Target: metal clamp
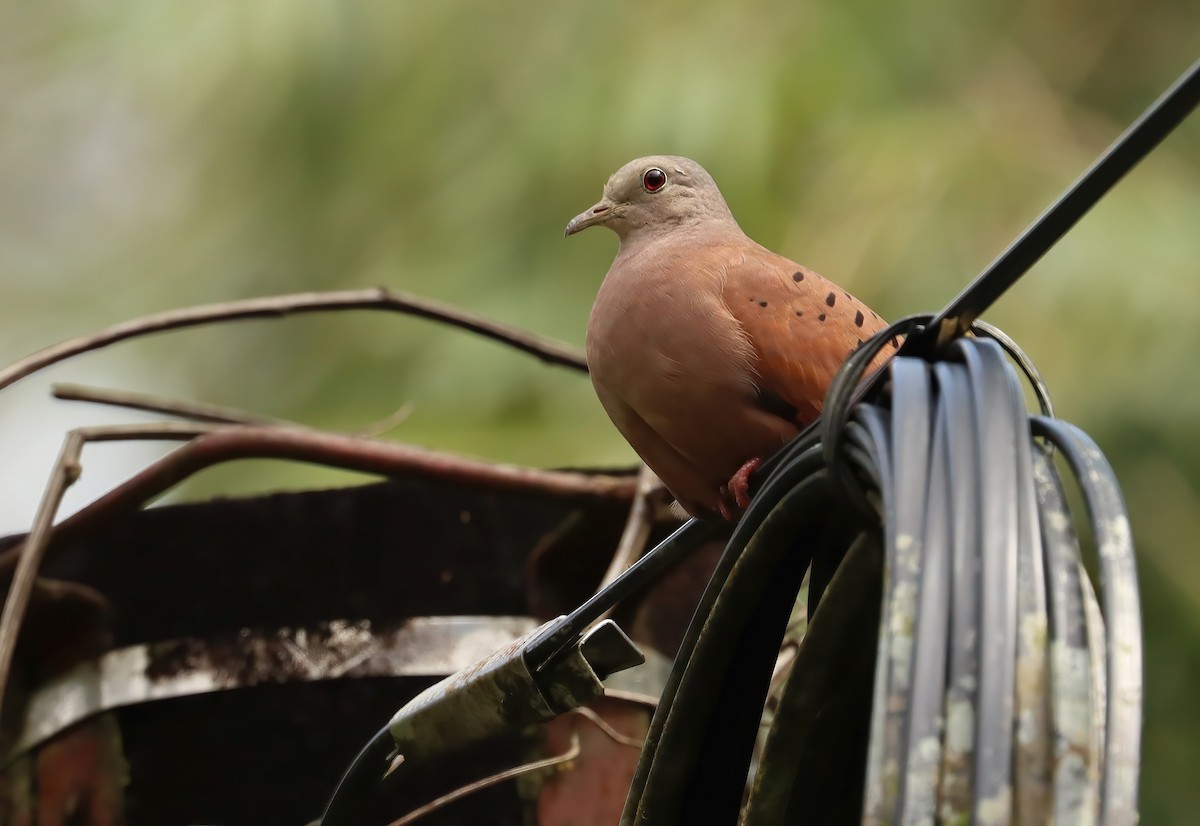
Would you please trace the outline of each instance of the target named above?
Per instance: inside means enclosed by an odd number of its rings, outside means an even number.
[[[423,691],[398,711],[388,726],[398,753],[407,759],[423,759],[447,754],[491,737],[551,719],[604,694],[603,680],[612,674],[645,663],[645,656],[612,620],[606,620],[593,627],[543,669],[535,672],[527,663],[526,650],[541,630],[563,621],[559,618]]]

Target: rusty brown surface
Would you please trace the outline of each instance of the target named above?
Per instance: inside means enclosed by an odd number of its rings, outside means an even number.
[[[71,610],[31,615],[25,637],[39,643],[24,672],[33,685],[106,646],[227,637],[243,627],[315,626],[339,617],[363,617],[384,625],[415,616],[458,614],[528,615],[543,619],[573,607],[592,593],[621,534],[626,510],[610,501],[538,497],[414,479],[345,489],[157,508],[118,519],[68,547],[51,550],[42,573],[68,582],[74,594],[99,598],[63,602]],[[103,818],[123,809],[129,825],[200,822],[224,824],[305,823],[318,815],[340,773],[371,734],[432,679],[340,679],[320,684],[278,684],[271,673],[256,688],[123,708],[111,716],[123,744],[123,760],[73,732],[90,731],[90,722],[55,739],[36,752],[37,765],[53,767],[61,783],[38,784],[41,822],[86,826],[121,822]],[[427,818],[430,824],[479,823],[528,826],[533,806],[549,805],[548,812],[584,811],[594,803],[619,810],[637,752],[610,740],[587,721],[579,721],[586,771],[573,780],[556,780],[551,803],[533,802],[511,782],[483,791]],[[522,734],[458,757],[452,765],[428,767],[382,789],[369,815],[381,824],[457,785],[557,750],[556,728],[545,745]],[[651,597],[657,608],[627,606],[639,642],[674,651],[714,557],[711,552],[685,564]],[[32,778],[22,779],[22,760],[0,775],[0,798],[13,808]],[[617,702],[615,724],[635,731],[649,719],[645,708]],[[188,662],[197,652],[164,646],[157,651],[162,668]],[[252,665],[234,651],[231,670]],[[47,819],[72,810],[74,819]]]
[[[32,777],[34,756],[25,756],[10,764],[0,775],[0,823],[16,826],[28,826],[32,821],[32,809],[34,790]]]
[[[570,765],[544,779],[537,800],[537,826],[612,826],[617,823],[637,764],[639,749],[616,741],[591,722],[577,715],[566,715],[547,725],[546,754],[565,753],[573,733],[579,737],[580,754]],[[601,700],[589,705],[606,723],[623,736],[642,741],[648,731],[651,712],[646,707],[615,700]]]
[[[73,728],[35,752],[13,763],[0,776],[0,822],[8,826],[122,826],[125,822],[124,788],[127,780],[127,769],[122,752],[120,731],[112,715],[101,715]]]
[[[124,814],[124,788],[127,776],[127,769],[122,752],[120,732],[113,715],[102,715],[72,729],[39,750],[36,756],[36,826],[120,826],[126,822]]]

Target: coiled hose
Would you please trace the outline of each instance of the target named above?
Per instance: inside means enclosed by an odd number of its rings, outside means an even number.
[[[917,331],[929,318],[912,318],[893,326],[855,354],[829,392],[820,431],[807,434],[777,460],[731,540],[698,608],[653,721],[621,822],[628,825],[711,823],[745,824],[978,822],[1136,823],[1141,709],[1141,629],[1135,566],[1127,517],[1110,467],[1086,434],[1050,416],[1049,400],[1032,364],[1001,333],[979,324],[976,338],[958,339],[932,360],[897,356],[867,401],[855,404],[861,371],[890,336]],[[778,697],[757,761],[751,761],[780,640],[809,567],[810,628]],[[1053,456],[1057,450],[1083,495],[1098,554],[1102,602],[1096,602]],[[1028,374],[1044,415],[1027,414],[1021,385],[1005,351]]]

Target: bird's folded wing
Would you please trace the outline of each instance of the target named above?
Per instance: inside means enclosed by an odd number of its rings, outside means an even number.
[[[802,426],[816,418],[820,411],[824,394],[838,368],[859,345],[887,324],[859,300],[813,271],[758,246],[730,249],[721,298],[742,327],[754,347],[761,402],[766,410],[792,418]]]

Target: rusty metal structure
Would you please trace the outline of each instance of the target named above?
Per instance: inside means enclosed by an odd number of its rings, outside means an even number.
[[[412,478],[356,488],[157,508],[114,520],[82,542],[51,549],[13,673],[22,698],[5,726],[5,769],[0,778],[0,821],[13,824],[118,823],[306,823],[319,816],[344,766],[370,732],[421,689],[516,640],[591,592],[625,523],[624,507],[606,498],[533,496]],[[542,807],[555,824],[554,811],[619,811],[638,750],[613,741],[585,719],[565,719],[548,728],[517,731],[463,754],[414,783],[395,784],[368,802],[362,816],[383,824],[432,796],[509,765],[561,751],[575,729],[583,743],[574,768],[483,791],[428,819],[432,823],[527,823]],[[677,643],[715,556],[702,552],[616,616],[631,632],[649,661],[624,681],[615,680],[594,709],[613,727],[633,738],[642,737]]]

